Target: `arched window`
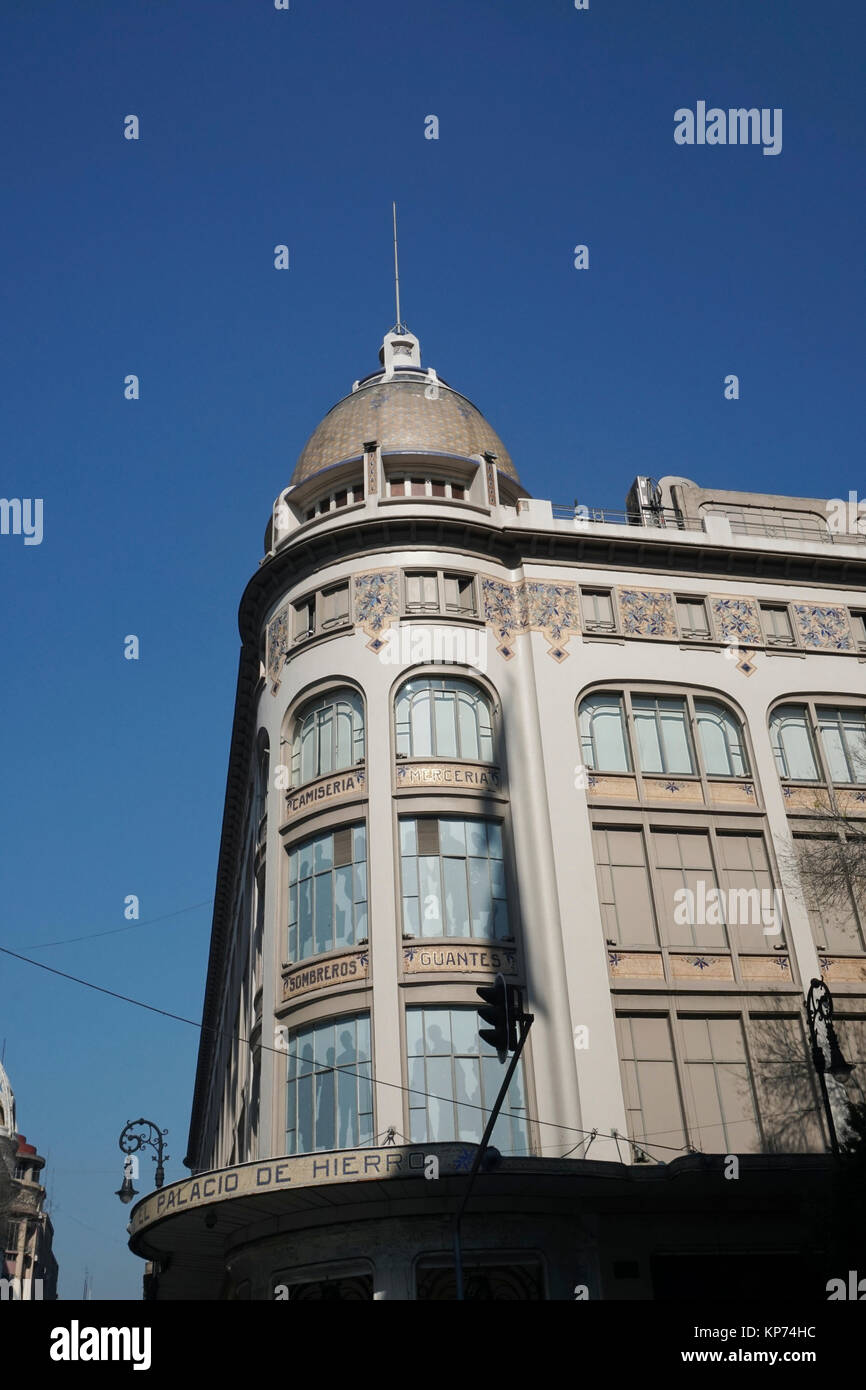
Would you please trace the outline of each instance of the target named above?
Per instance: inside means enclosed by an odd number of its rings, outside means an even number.
[[[287,1120],[286,1153],[292,1155],[338,1148],[353,1148],[371,1144],[374,1138],[370,1016],[366,1012],[314,1022],[290,1033],[288,1039]]]
[[[356,692],[346,688],[329,692],[306,705],[300,710],[295,723],[292,753],[292,784],[297,786],[316,778],[350,767],[364,759],[364,718],[362,700]]]
[[[488,697],[475,683],[457,678],[412,678],[399,689],[396,699],[396,744],[398,756],[411,757],[431,756],[489,762],[493,761],[492,711]]]
[[[724,706],[714,701],[695,699],[695,715],[706,772],[711,776],[746,776],[749,772],[741,725],[735,715]]]
[[[866,783],[866,712],[862,709],[817,706],[817,725],[831,780],[835,783]]]
[[[777,707],[770,716],[771,740],[780,776],[784,779],[816,782],[828,780],[841,785],[866,783],[866,709],[819,705],[809,700],[808,704],[788,704]],[[817,753],[816,743],[823,758],[823,767]]]
[[[581,702],[579,716],[582,757],[587,769],[608,773],[628,772],[635,766],[646,775],[699,776],[693,748],[692,726],[696,729],[703,774],[709,777],[741,777],[750,775],[742,727],[736,715],[718,701],[687,696],[666,696],[604,691],[590,694]],[[630,747],[629,726],[634,736]]]
[[[770,719],[770,729],[771,741],[781,778],[815,782],[821,780],[817,765],[806,707],[801,705],[783,705],[774,710]]]
[[[591,769],[613,772],[630,770],[629,755],[621,695],[604,692],[588,696],[580,705],[580,733],[582,752],[585,766]]]
[[[260,743],[256,776],[256,797],[258,822],[266,815],[269,775],[269,744],[266,734]]]

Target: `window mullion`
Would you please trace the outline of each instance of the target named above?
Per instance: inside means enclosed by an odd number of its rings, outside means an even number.
[[[700,737],[700,732],[694,707],[694,701],[691,693],[686,691],[685,700],[687,734],[691,739],[692,746],[691,755],[701,783],[704,803],[708,805],[710,798],[709,778],[706,769]],[[732,772],[731,764],[732,762],[727,727],[722,720],[722,728],[729,768]]]
[[[653,708],[657,737],[661,756],[663,775],[668,776],[672,776],[669,766],[669,759],[664,732],[663,723],[659,706],[659,700],[656,695],[653,699]]]
[[[640,829],[645,863],[649,884],[653,917],[657,944],[663,955],[663,960],[667,966],[670,948],[662,929],[659,908],[661,900],[661,892],[655,861],[655,846],[651,827],[647,816],[644,813],[641,817]],[[619,912],[617,908],[617,925],[619,930]],[[608,860],[612,857],[608,851]],[[666,974],[670,977],[669,968]]]
[[[671,1000],[668,1005],[667,1016],[671,1039],[675,1077],[682,1119],[685,1144],[690,1148],[692,1144],[692,1135],[697,1129],[697,1111],[694,1101],[690,1078],[687,1068],[685,1042],[681,1021],[675,1003]]]

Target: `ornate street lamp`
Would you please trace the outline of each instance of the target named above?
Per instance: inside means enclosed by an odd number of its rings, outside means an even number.
[[[124,1175],[121,1187],[116,1193],[123,1204],[129,1204],[138,1193],[133,1184],[132,1179],[133,1161],[131,1155],[124,1160]]]
[[[164,1180],[164,1162],[170,1156],[165,1153],[163,1139],[169,1130],[161,1130],[151,1121],[141,1118],[127,1123],[119,1138],[119,1147],[123,1153],[130,1156],[146,1147],[155,1149],[155,1160],[157,1164],[155,1175],[155,1185],[157,1189],[162,1187]],[[116,1194],[124,1204],[129,1203],[137,1193],[132,1184],[131,1175],[132,1164],[127,1160],[124,1165],[124,1177],[122,1185]],[[143,1128],[145,1132],[135,1132]]]
[[[833,999],[829,988],[821,979],[812,979],[805,1004],[814,1065],[817,1072],[830,1135],[832,1152],[838,1157],[840,1150],[826,1082],[826,1073],[844,1079],[850,1075],[853,1069],[842,1054],[833,1023]],[[824,1038],[819,1038],[819,1028]]]

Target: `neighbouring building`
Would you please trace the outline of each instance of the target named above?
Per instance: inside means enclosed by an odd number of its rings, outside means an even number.
[[[316,427],[272,511],[263,558],[240,603],[241,655],[186,1180],[147,1196],[132,1210],[130,1248],[150,1262],[149,1297],[444,1300],[454,1296],[451,1220],[503,1068],[478,1036],[476,988],[499,973],[522,986],[535,1023],[493,1138],[502,1162],[479,1176],[462,1226],[467,1297],[479,1299],[670,1298],[729,1289],[777,1297],[823,1275],[820,1212],[829,1180],[828,1132],[804,1025],[804,994],[815,977],[832,986],[850,1099],[862,1099],[866,1064],[866,903],[819,901],[798,868],[798,846],[866,822],[866,522],[854,503],[715,490],[682,477],[636,478],[620,513],[531,498],[504,444],[471,401],[421,365],[419,341],[400,325],[385,337],[378,372],[357,382]],[[846,1092],[830,1077],[830,1101],[843,1128]]]
[[[46,1161],[23,1135],[16,1133],[15,1098],[5,1069],[0,1064],[0,1230],[3,1240],[0,1297],[24,1301],[57,1299],[58,1266],[52,1250],[53,1228],[49,1214],[45,1209],[46,1191],[40,1179]]]

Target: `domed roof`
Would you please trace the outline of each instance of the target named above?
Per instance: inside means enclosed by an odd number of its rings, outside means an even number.
[[[420,366],[420,355],[415,337],[402,329],[398,334],[387,335],[381,354],[386,369],[356,384],[354,390],[335,405],[316,428],[301,453],[290,482],[295,486],[322,470],[364,453],[364,443],[375,439],[384,453],[399,452],[466,457],[487,452],[494,454],[498,471],[519,482],[514,463],[500,438],[478,409],[466,398]],[[397,366],[393,357],[408,358],[417,365]]]

